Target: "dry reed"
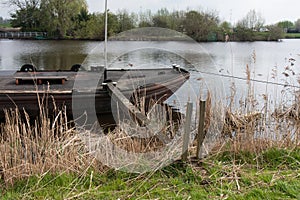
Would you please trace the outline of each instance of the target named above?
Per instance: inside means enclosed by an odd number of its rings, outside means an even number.
[[[264,102],[264,108],[258,108],[256,96],[253,84],[251,80],[251,65],[246,64],[247,94],[245,98],[240,100],[241,104],[240,107],[234,106],[234,98],[230,97],[230,101],[229,105],[226,109],[225,121],[222,132],[222,137],[214,149],[214,151],[220,151],[220,148],[225,147],[231,151],[237,153],[241,151],[248,151],[258,153],[267,149],[275,147],[278,148],[294,148],[299,146],[300,128],[300,93],[296,91],[291,94],[294,96],[294,103],[289,106],[285,105],[282,100],[280,104],[276,103],[275,108],[271,109],[268,105],[270,105],[272,101],[277,102],[277,100],[269,99],[266,94],[262,95]],[[236,94],[236,89],[232,86],[231,91],[232,94]],[[252,56],[255,65],[256,60],[255,51]],[[224,143],[228,143],[231,145],[224,145]],[[235,85],[234,81],[231,85]]]
[[[51,173],[55,174],[63,172],[70,173],[81,173],[93,164],[93,160],[88,154],[83,143],[74,128],[70,126],[66,114],[65,109],[61,109],[52,121],[45,113],[45,109],[42,110],[41,117],[35,119],[34,121],[30,119],[26,111],[19,111],[18,108],[5,110],[5,114],[6,122],[1,124],[0,135],[0,171],[2,180],[7,184],[12,184],[17,180],[23,179],[31,176]]]

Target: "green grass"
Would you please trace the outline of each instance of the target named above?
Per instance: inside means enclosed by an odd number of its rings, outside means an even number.
[[[0,22],[0,27],[7,28],[11,28],[12,27],[9,23],[1,24]]]
[[[285,36],[285,38],[290,39],[299,39],[300,37],[300,33],[286,33]]]
[[[140,175],[111,170],[101,173],[97,173],[90,169],[85,173],[81,174],[68,174],[64,173],[55,175],[47,174],[43,176],[35,176],[18,182],[12,186],[7,186],[2,183],[0,190],[0,196],[2,193],[2,199],[102,199],[207,199],[300,199],[300,149],[289,150],[285,149],[270,149],[258,155],[252,153],[244,152],[237,154],[225,151],[217,155],[211,156],[197,163],[191,162],[187,164],[180,162],[175,163],[156,172]]]
[[[254,41],[267,41],[270,34],[269,32],[254,32]]]

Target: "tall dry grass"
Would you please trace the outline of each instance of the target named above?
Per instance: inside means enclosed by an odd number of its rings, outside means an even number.
[[[96,163],[86,150],[85,145],[81,140],[75,129],[71,126],[66,114],[65,109],[60,110],[55,117],[51,119],[47,114],[45,108],[42,109],[40,116],[33,120],[29,116],[25,110],[21,111],[17,108],[13,109],[5,110],[5,123],[0,124],[0,173],[2,181],[7,184],[12,184],[17,180],[23,179],[32,176],[42,176],[48,173],[58,174],[64,172],[69,173],[77,173],[79,174],[87,170],[92,165]],[[95,169],[99,167],[98,165]]]
[[[5,122],[0,124],[0,179],[6,184],[14,184],[15,180],[20,180],[32,176],[43,176],[47,174],[74,173],[80,174],[85,173],[91,168],[100,172],[106,171],[108,168],[101,164],[97,159],[94,154],[98,149],[91,149],[99,140],[99,135],[94,135],[87,131],[77,130],[72,121],[69,120],[65,107],[59,109],[55,104],[54,107],[54,116],[49,114],[48,107],[44,99],[40,101],[40,114],[34,118],[29,117],[25,110],[19,110],[18,108],[5,110]],[[128,123],[122,122],[118,127],[106,134],[113,144],[120,148],[133,153],[144,153],[158,150],[165,145],[157,136],[142,127]],[[170,140],[174,137],[174,133],[177,128],[179,121],[172,122],[172,114],[169,107],[160,117],[171,119],[169,120],[157,119],[161,123],[157,128],[157,121],[153,121],[148,125],[156,128],[166,140]],[[148,111],[147,115],[157,116],[161,115],[160,111],[165,106],[159,106],[151,101],[153,108]],[[145,134],[150,134],[148,138],[137,136],[142,132]]]
[[[255,83],[255,77],[252,77],[254,73],[251,68],[255,66],[256,60],[256,54],[253,52],[251,65],[246,64],[245,71],[246,83],[247,89],[246,96],[239,100],[240,105],[234,105],[236,92],[237,93],[234,80],[232,82],[230,101],[229,106],[226,107],[226,113],[224,127],[223,125],[222,137],[214,150],[216,151],[220,151],[221,147],[225,147],[231,151],[237,153],[243,151],[258,153],[270,148],[296,148],[300,146],[300,93],[291,86],[292,84],[287,83],[288,87],[283,87],[281,91],[282,95],[289,92],[293,99],[292,104],[288,104],[282,99],[270,99],[267,90],[261,95],[263,107],[259,106],[257,96],[260,95],[256,93],[254,85]],[[279,81],[278,80],[277,68],[272,70],[272,79]],[[279,88],[278,84],[274,86]],[[278,91],[276,87],[275,93]],[[282,74],[286,74],[284,71]],[[225,143],[230,145],[224,145]]]

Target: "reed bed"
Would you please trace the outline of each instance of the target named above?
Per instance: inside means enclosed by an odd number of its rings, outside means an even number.
[[[262,100],[258,100],[259,94],[256,94],[253,78],[253,72],[251,68],[255,66],[256,60],[255,52],[253,52],[252,59],[252,64],[245,67],[246,85],[247,89],[245,97],[239,100],[239,105],[234,104],[237,92],[234,81],[232,82],[230,102],[225,108],[226,111],[225,120],[219,144],[216,145],[215,150],[219,151],[224,147],[228,150],[234,153],[238,153],[242,151],[246,151],[258,154],[268,149],[275,148],[298,148],[300,144],[299,138],[300,136],[300,92],[294,88],[293,85],[286,82],[286,86],[282,87],[280,92],[282,97],[288,96],[293,100],[275,99],[269,99],[268,93],[267,89],[264,94],[260,94],[262,96]],[[277,69],[272,69],[272,80],[278,80],[278,74]],[[282,72],[286,77],[286,72]],[[285,103],[288,101],[293,103]],[[260,103],[264,106],[259,106]],[[224,143],[228,144],[230,145],[224,145]]]
[[[41,112],[40,116],[33,121],[25,111],[21,111],[17,108],[15,109],[5,110],[5,123],[2,123],[0,127],[0,178],[7,184],[13,184],[15,180],[20,180],[32,176],[42,176],[48,173],[55,174],[64,173],[76,173],[80,174],[94,164],[95,162],[86,150],[85,145],[81,140],[76,130],[72,127],[68,121],[66,113],[64,109],[60,110],[54,118],[48,117],[44,108]]]

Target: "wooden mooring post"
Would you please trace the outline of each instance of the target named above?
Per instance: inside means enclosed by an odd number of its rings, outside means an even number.
[[[185,116],[184,132],[183,138],[182,155],[182,160],[185,161],[187,160],[188,156],[188,150],[190,137],[191,125],[191,121],[193,109],[193,103],[189,102],[187,103],[186,118]]]
[[[198,130],[197,139],[197,151],[196,155],[197,159],[200,159],[201,157],[200,153],[202,152],[200,151],[206,135],[206,133],[204,129],[205,121],[206,103],[205,101],[201,101],[200,99],[199,107],[200,105],[199,114]]]

